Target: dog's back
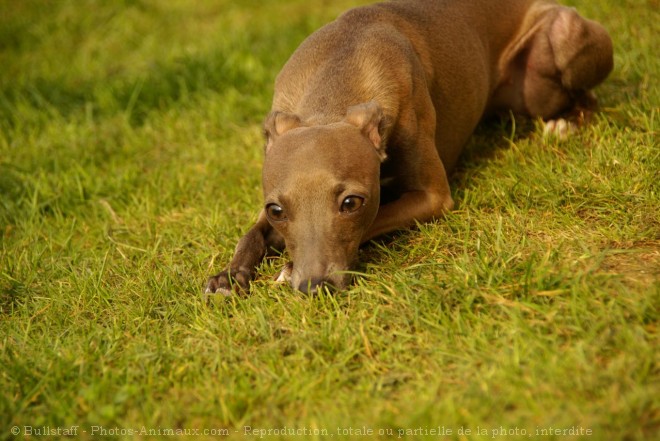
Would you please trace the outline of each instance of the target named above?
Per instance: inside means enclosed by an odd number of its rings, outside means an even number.
[[[380,3],[350,10],[309,37],[294,53],[277,78],[272,109],[293,113],[312,124],[321,124],[341,120],[350,106],[373,100],[380,104],[392,128],[388,150],[393,154],[397,143],[405,143],[405,121],[399,121],[412,94],[419,93],[415,88],[423,84],[430,96],[436,116],[436,138],[439,151],[446,168],[452,168],[462,147],[487,109],[489,99],[498,80],[499,55],[520,26],[531,0],[511,0],[506,2],[447,0],[411,0]]]

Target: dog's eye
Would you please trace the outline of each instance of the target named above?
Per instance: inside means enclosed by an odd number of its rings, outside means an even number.
[[[266,212],[267,216],[270,220],[278,222],[283,221],[287,219],[284,209],[280,206],[273,203],[271,203],[266,206]]]
[[[346,213],[351,213],[356,211],[363,206],[364,202],[364,198],[357,196],[347,196],[342,202],[340,209],[341,212]]]

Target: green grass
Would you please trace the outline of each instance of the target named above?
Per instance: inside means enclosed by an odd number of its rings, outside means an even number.
[[[342,1],[72,1],[0,0],[0,390],[0,439],[13,439],[11,428],[18,425],[22,439],[27,427],[56,429],[76,425],[83,440],[136,430],[197,429],[244,440],[245,428],[322,430],[338,439],[367,439],[356,432],[364,427],[402,437],[440,439],[430,431],[440,426],[453,432],[444,439],[527,439],[538,430],[580,428],[592,430],[585,440],[652,439],[660,429],[658,333],[660,298],[660,157],[657,138],[660,62],[656,54],[660,19],[655,1],[573,1],[585,15],[601,21],[612,33],[616,51],[614,73],[597,91],[603,107],[595,123],[567,142],[543,140],[535,123],[498,123],[478,131],[452,184],[458,209],[445,220],[388,237],[363,249],[361,275],[348,291],[331,295],[305,296],[268,280],[285,263],[285,256],[265,262],[249,296],[205,305],[201,295],[205,279],[228,262],[236,242],[254,219],[260,203],[261,121],[269,108],[274,75],[304,37],[356,2]],[[329,439],[288,434],[271,439]],[[566,439],[557,433],[539,439]]]

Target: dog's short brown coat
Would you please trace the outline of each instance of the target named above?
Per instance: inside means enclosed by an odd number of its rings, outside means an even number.
[[[594,105],[590,90],[605,79],[612,68],[612,42],[603,27],[550,0],[400,0],[352,9],[307,38],[292,56],[276,79],[272,110],[264,125],[267,139],[263,176],[265,205],[255,226],[241,239],[229,268],[209,280],[207,292],[230,293],[234,289],[245,289],[255,274],[255,268],[269,249],[288,249],[292,261],[291,284],[305,292],[326,284],[341,288],[351,280],[346,271],[354,264],[360,244],[380,234],[439,217],[453,206],[447,175],[454,167],[465,143],[483,116],[505,111],[547,119],[559,117],[586,103]],[[380,205],[381,184],[397,195],[393,201]]]

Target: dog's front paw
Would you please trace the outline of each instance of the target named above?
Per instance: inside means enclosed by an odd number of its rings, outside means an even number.
[[[252,273],[242,268],[236,269],[230,268],[214,276],[210,277],[206,285],[205,294],[212,294],[230,296],[234,294],[248,291],[249,287],[249,283],[252,278]]]

